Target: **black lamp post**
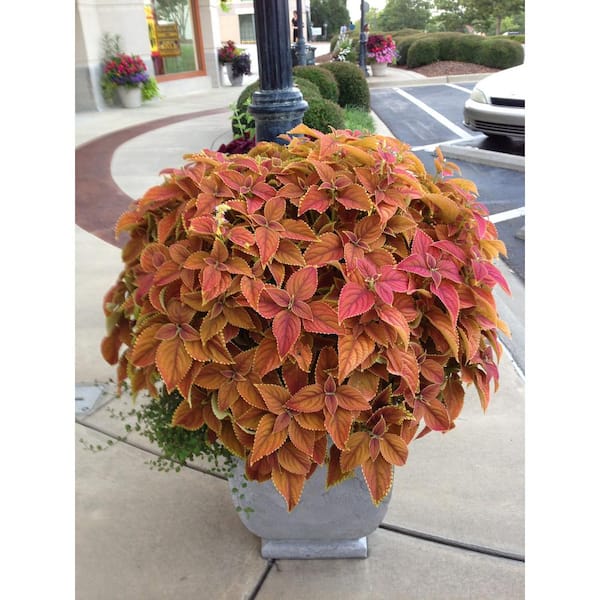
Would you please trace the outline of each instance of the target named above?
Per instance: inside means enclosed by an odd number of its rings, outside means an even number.
[[[359,65],[366,77],[370,76],[369,75],[366,64],[367,52],[366,46],[367,42],[367,34],[365,31],[365,12],[368,10],[369,6],[364,0],[361,0],[360,11],[360,24],[359,47]]]
[[[254,5],[260,85],[260,89],[253,93],[249,111],[256,123],[256,141],[277,141],[279,135],[288,131],[300,123],[303,115],[308,106],[299,89],[293,86],[292,67],[292,58],[289,45],[290,31],[288,4],[286,0],[254,0]]]
[[[298,38],[296,44],[296,51],[299,65],[307,65],[307,56],[306,45],[303,30],[303,17],[302,0],[296,0],[297,12],[297,16]]]

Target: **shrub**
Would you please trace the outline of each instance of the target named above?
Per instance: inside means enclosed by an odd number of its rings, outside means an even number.
[[[300,77],[313,83],[317,86],[322,97],[337,103],[339,99],[339,88],[336,80],[332,73],[326,70],[313,66],[304,66],[298,65],[293,68],[293,73],[295,77]]]
[[[336,103],[322,97],[311,97],[308,101],[309,107],[304,114],[303,119],[303,123],[310,128],[315,129],[324,133],[329,133],[331,128],[336,129],[344,129],[345,125],[345,119],[344,110]]]
[[[463,62],[477,63],[477,55],[483,39],[479,36],[468,34],[463,34],[454,39],[453,48],[454,57],[452,60]]]
[[[457,45],[460,39],[465,36],[465,34],[456,32],[439,32],[431,35],[431,37],[437,41],[439,49],[439,56],[438,60],[449,60],[453,61],[456,60],[457,50]]]
[[[330,127],[337,129],[343,129],[345,123],[343,110],[339,105],[327,99],[323,98],[318,87],[313,82],[301,77],[295,77],[294,82],[309,105],[303,116],[303,123],[313,129],[326,133],[330,132]],[[260,82],[256,81],[244,89],[238,98],[237,107],[239,114],[236,121],[243,124],[246,129],[255,127],[253,116],[249,113],[247,100],[252,97],[253,92],[260,89]],[[234,136],[239,136],[243,133],[234,120],[232,127]],[[318,67],[307,67],[315,70]]]
[[[362,71],[357,65],[346,62],[332,62],[320,64],[318,68],[329,70],[334,75],[339,87],[339,95],[338,104],[343,107],[350,105],[356,106],[370,111],[370,93],[366,79]]]
[[[394,36],[394,40],[396,44],[397,56],[397,65],[407,65],[407,60],[408,50],[410,46],[413,42],[426,36],[428,34],[421,33],[417,33],[419,34],[414,34],[400,37]]]
[[[407,65],[409,68],[413,68],[433,63],[439,60],[439,41],[432,37],[426,37],[428,38],[419,39],[413,42],[408,49],[407,60]]]
[[[523,47],[520,43],[506,39],[483,39],[477,53],[476,62],[485,66],[503,69],[512,67],[523,63],[524,57],[524,52]]]

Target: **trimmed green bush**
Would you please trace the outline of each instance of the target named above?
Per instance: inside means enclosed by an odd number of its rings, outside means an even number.
[[[438,32],[430,35],[431,37],[437,40],[439,49],[439,56],[438,60],[446,60],[453,61],[457,60],[457,47],[460,43],[460,41],[466,34],[455,32]]]
[[[396,47],[398,57],[397,62],[398,65],[406,65],[407,61],[408,51],[410,47],[415,41],[424,38],[429,34],[423,33],[418,33],[416,34],[408,35],[400,37],[394,36],[393,37]]]
[[[342,107],[349,105],[360,107],[366,110],[370,110],[370,94],[367,82],[364,74],[360,68],[355,64],[347,62],[332,62],[320,64],[318,68],[329,70],[336,79],[339,89],[339,95],[338,104]]]
[[[295,76],[294,81],[295,85],[299,88],[304,98],[309,105],[303,116],[303,123],[312,128],[326,133],[330,132],[330,127],[337,129],[343,129],[345,125],[344,112],[340,106],[330,100],[323,98],[316,84],[306,79]],[[237,121],[242,123],[249,128],[254,127],[254,120],[248,111],[247,100],[252,97],[253,92],[259,90],[261,84],[257,81],[244,88],[237,100],[236,107],[239,112],[239,117]],[[243,133],[237,129],[235,119],[232,125],[233,136],[238,136]]]
[[[325,133],[329,132],[330,128],[341,129],[345,129],[345,116],[344,111],[339,105],[332,101],[321,97],[311,97],[306,99],[309,105],[309,107],[304,114],[303,119],[303,123],[307,126]]]
[[[483,39],[478,50],[476,62],[483,65],[496,68],[503,69],[515,66],[523,63],[524,57],[524,52],[523,47],[520,43],[507,39],[496,39]]]
[[[452,60],[471,63],[478,63],[477,57],[483,37],[471,34],[463,34],[455,39],[453,46],[454,57]]]
[[[433,63],[439,60],[440,56],[439,45],[439,41],[433,37],[427,37],[414,41],[409,47],[407,57],[407,65],[409,68],[413,68]]]
[[[299,65],[292,68],[295,77],[300,77],[313,83],[317,86],[322,97],[331,101],[337,103],[339,99],[339,88],[336,79],[332,73],[324,69],[320,69],[316,66],[303,66]]]

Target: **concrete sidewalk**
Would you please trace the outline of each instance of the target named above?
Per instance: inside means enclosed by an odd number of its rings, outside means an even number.
[[[260,541],[245,529],[234,510],[226,481],[188,466],[179,473],[150,470],[146,464],[157,450],[144,438],[132,434],[123,442],[124,423],[114,416],[132,406],[130,397],[116,398],[113,382],[115,370],[103,361],[98,348],[105,331],[101,304],[103,296],[121,271],[120,248],[76,225],[76,597],[87,600],[114,598],[129,600],[180,599],[301,599],[514,600],[524,597],[524,380],[507,355],[500,365],[501,387],[483,416],[475,390],[469,390],[458,428],[446,435],[429,435],[411,445],[411,456],[406,466],[396,470],[393,495],[384,525],[369,537],[369,556],[366,560],[266,561],[260,557]],[[77,149],[122,131],[139,132],[119,144],[110,157],[110,175],[123,194],[135,198],[160,180],[159,170],[183,164],[182,155],[206,147],[214,148],[230,138],[230,113],[226,109],[238,96],[241,88],[224,87],[209,93],[162,99],[133,110],[115,108],[101,113],[76,114]],[[394,68],[384,83],[390,87],[416,82]]]

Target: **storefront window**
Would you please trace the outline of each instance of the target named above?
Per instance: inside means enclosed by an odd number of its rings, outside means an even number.
[[[146,0],[145,9],[149,35],[155,72],[157,76],[182,74],[196,72],[202,70],[199,57],[199,49],[197,43],[199,28],[197,13],[192,7],[189,0]]]

